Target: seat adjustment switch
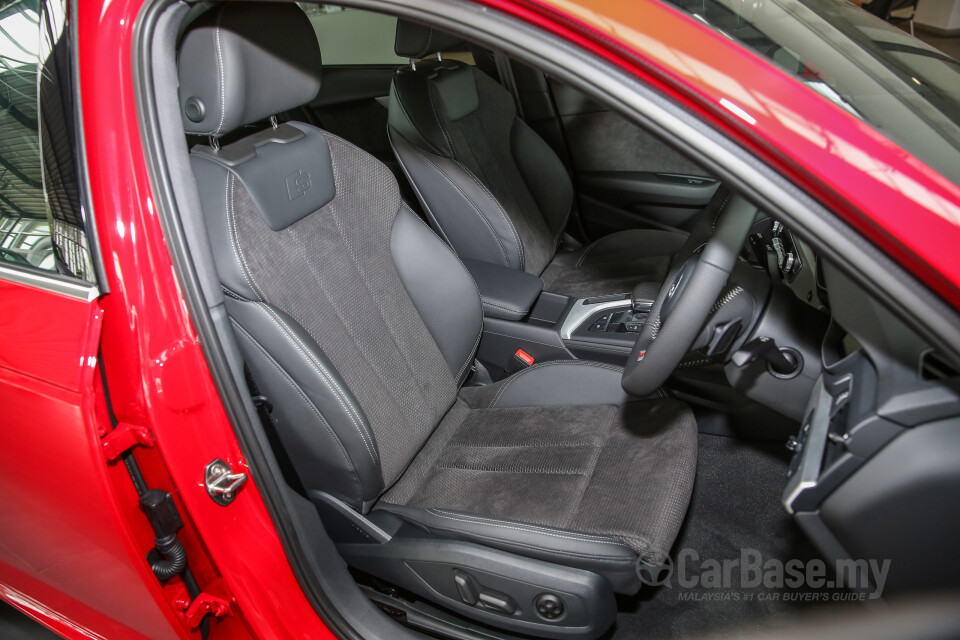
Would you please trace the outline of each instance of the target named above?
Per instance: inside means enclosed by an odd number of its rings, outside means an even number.
[[[544,593],[537,597],[535,604],[536,609],[539,615],[549,620],[554,620],[562,616],[565,608],[562,600],[557,595],[550,593]]]
[[[512,614],[516,611],[517,606],[513,599],[505,594],[490,590],[485,589],[479,593],[479,604],[485,608],[506,614]]]
[[[454,580],[460,596],[464,602],[471,605],[475,605],[478,600],[477,585],[475,580],[470,575],[458,570],[454,570]]]

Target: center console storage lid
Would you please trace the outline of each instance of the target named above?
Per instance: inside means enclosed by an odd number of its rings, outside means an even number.
[[[543,281],[538,277],[522,271],[487,262],[465,259],[463,263],[474,278],[480,293],[485,317],[519,321],[527,315],[543,289]]]

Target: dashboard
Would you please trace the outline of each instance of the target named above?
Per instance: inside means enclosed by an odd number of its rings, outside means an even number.
[[[787,443],[794,453],[782,502],[827,559],[890,559],[886,589],[890,591],[953,586],[960,564],[954,543],[960,533],[960,467],[955,463],[960,455],[960,370],[930,346],[882,304],[827,261],[819,265],[831,321],[820,343],[819,372],[804,410],[799,433]]]

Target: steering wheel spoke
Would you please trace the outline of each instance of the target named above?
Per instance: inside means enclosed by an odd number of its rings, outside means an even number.
[[[650,394],[664,383],[697,339],[715,304],[723,292],[754,219],[757,209],[740,196],[732,196],[724,201],[712,215],[703,215],[710,227],[695,230],[686,245],[692,248],[677,259],[658,295],[624,369],[622,383],[624,390],[635,396],[642,397]],[[700,236],[710,236],[704,246]],[[704,249],[698,255],[696,251],[701,245]]]

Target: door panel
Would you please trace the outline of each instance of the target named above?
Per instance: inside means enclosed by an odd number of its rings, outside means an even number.
[[[103,427],[95,411],[97,359],[102,314],[97,301],[80,289],[67,295],[8,280],[32,274],[0,273],[0,296],[5,312],[0,318],[0,405],[3,409],[0,442],[0,595],[38,617],[68,620],[78,633],[92,629],[119,638],[179,638],[169,618],[160,610],[144,576],[150,572],[144,560],[130,553],[129,535],[118,512],[113,488],[99,441]],[[60,286],[55,276],[32,276],[44,286]]]
[[[719,183],[711,178],[687,174],[665,173],[646,171],[591,171],[578,173],[581,213],[593,236],[600,236],[627,228],[647,226],[659,226],[689,230],[693,225],[698,214],[714,195]]]
[[[593,238],[626,228],[661,227],[690,229],[697,215],[709,201],[720,185],[705,170],[640,127],[576,90],[551,79],[549,82],[565,137],[572,167],[577,179],[581,220],[588,234]]]

